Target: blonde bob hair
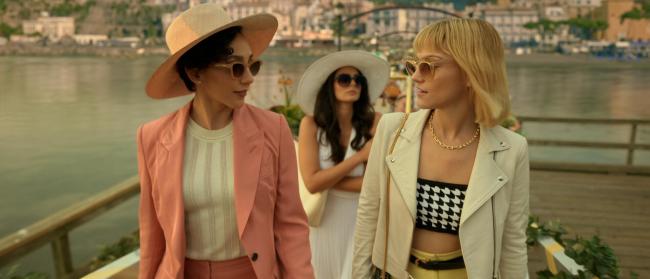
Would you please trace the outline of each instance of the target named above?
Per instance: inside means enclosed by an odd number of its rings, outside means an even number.
[[[414,50],[418,52],[425,50],[433,50],[440,51],[452,57],[466,75],[470,83],[472,97],[477,123],[491,127],[499,124],[510,115],[510,102],[506,75],[503,44],[499,35],[492,25],[483,20],[477,19],[454,18],[440,21],[427,26],[417,34],[413,44]]]

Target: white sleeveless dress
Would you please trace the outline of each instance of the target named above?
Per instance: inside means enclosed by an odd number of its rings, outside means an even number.
[[[326,203],[321,220],[320,226],[316,227],[310,227],[310,242],[312,253],[312,263],[314,270],[316,279],[350,279],[352,269],[353,239],[356,216],[358,203],[359,193],[342,191],[334,189],[330,189],[328,193]],[[326,169],[334,166],[334,162],[329,159],[331,152],[329,144],[319,144],[319,156],[321,169]],[[346,159],[357,152],[349,145],[355,136],[355,130],[352,129],[345,156]],[[360,164],[347,175],[351,177],[363,176],[364,172],[364,165]]]

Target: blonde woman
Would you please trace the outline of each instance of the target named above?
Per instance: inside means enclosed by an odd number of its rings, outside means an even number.
[[[353,278],[516,278],[527,278],[527,255],[525,230],[527,222],[529,197],[529,166],[527,144],[524,138],[498,125],[509,113],[510,108],[502,42],[496,30],[485,21],[476,19],[448,19],[433,24],[420,31],[414,42],[416,57],[405,60],[405,65],[414,82],[417,94],[416,103],[423,110],[407,115],[402,113],[386,114],[379,123],[368,161],[359,202],[355,236]]]

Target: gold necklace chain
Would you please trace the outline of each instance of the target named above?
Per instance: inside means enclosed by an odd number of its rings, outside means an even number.
[[[472,138],[466,142],[460,145],[448,145],[439,140],[434,131],[433,126],[433,112],[429,118],[429,129],[431,130],[433,139],[435,143],[436,143],[443,148],[449,150],[457,150],[462,149],[472,144],[478,137],[480,133],[480,127],[477,127]]]

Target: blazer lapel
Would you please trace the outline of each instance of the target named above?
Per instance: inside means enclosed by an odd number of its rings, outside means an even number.
[[[392,179],[395,183],[402,199],[409,211],[412,221],[415,222],[416,212],[416,186],[419,164],[421,140],[421,131],[426,119],[429,114],[429,110],[422,110],[410,115],[402,131],[392,154],[385,157],[385,163],[391,174]],[[389,147],[394,139],[395,131],[390,138]]]
[[[496,153],[510,148],[507,143],[497,138],[493,133],[492,128],[488,128],[481,125],[481,134],[473,168],[471,174],[461,215],[460,226],[504,185],[508,182],[509,178],[499,166],[496,162],[494,157]]]
[[[252,116],[246,104],[240,108],[235,110],[233,116],[234,166],[235,202],[239,235],[241,238],[253,207],[254,202],[258,185],[264,138],[264,133],[259,129]]]
[[[172,242],[175,251],[180,251],[180,254],[176,254],[177,258],[177,264],[182,265],[185,255],[185,238],[184,223],[185,219],[184,212],[184,204],[182,187],[183,165],[185,138],[185,132],[189,115],[189,111],[191,106],[191,102],[180,109],[176,114],[173,120],[166,125],[165,130],[159,140],[159,148],[157,148],[155,163],[156,175],[156,188],[158,200],[164,204],[159,204],[161,223],[165,230],[173,232],[175,238]]]

